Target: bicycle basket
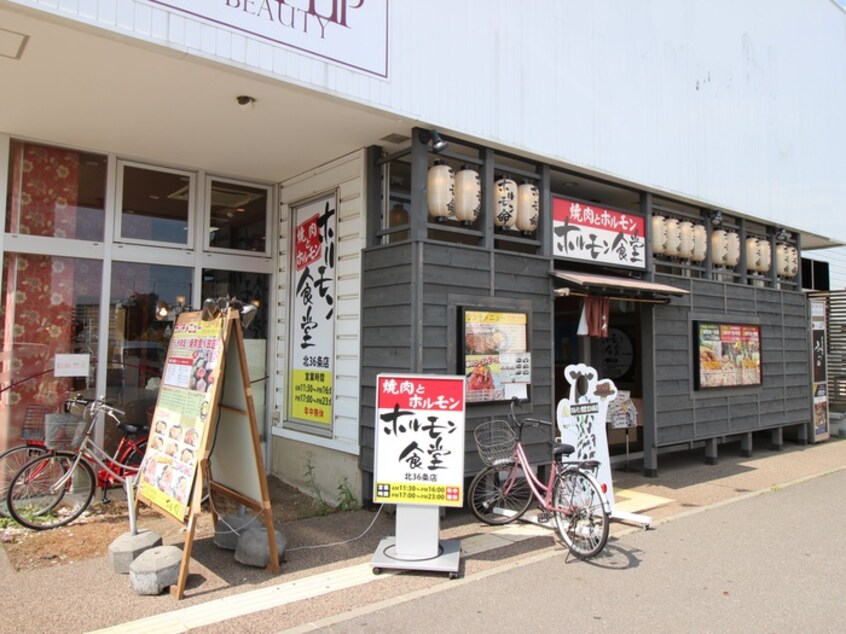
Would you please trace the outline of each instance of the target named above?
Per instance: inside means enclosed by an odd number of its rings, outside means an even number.
[[[30,440],[43,441],[45,436],[45,416],[54,410],[50,407],[38,405],[28,405],[25,410],[24,419],[21,429],[20,437],[24,440]]]
[[[482,461],[489,466],[498,466],[512,462],[517,441],[517,435],[505,420],[492,420],[481,424],[474,430],[474,435],[478,453]]]
[[[83,418],[69,413],[52,413],[45,416],[45,444],[48,449],[57,450],[69,450],[76,449],[81,445],[85,429],[85,422]]]

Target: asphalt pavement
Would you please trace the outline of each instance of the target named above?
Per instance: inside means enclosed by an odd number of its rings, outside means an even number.
[[[590,562],[572,561],[552,530],[523,522],[505,527],[482,526],[465,510],[448,510],[441,524],[440,539],[461,541],[460,579],[426,571],[390,571],[373,576],[370,561],[382,538],[395,534],[395,518],[387,512],[360,511],[307,519],[280,525],[288,547],[280,576],[236,563],[231,552],[216,548],[210,540],[195,540],[185,596],[180,602],[167,593],[153,597],[134,594],[125,575],[113,574],[105,557],[16,574],[0,554],[0,574],[5,592],[0,631],[17,632],[183,632],[392,631],[413,626],[416,632],[533,630],[540,631],[576,627],[581,631],[720,632],[846,631],[837,602],[844,586],[843,502],[846,498],[846,440],[833,439],[813,446],[785,445],[782,451],[756,450],[751,458],[740,457],[739,445],[721,445],[718,465],[704,465],[704,451],[693,450],[660,457],[658,478],[645,478],[638,472],[614,471],[618,506],[650,516],[651,529],[615,522],[606,554]]]

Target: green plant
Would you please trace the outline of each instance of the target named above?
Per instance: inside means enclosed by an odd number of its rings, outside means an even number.
[[[317,514],[322,516],[329,513],[330,507],[324,499],[320,490],[316,482],[315,467],[312,454],[308,453],[305,460],[305,475],[307,486],[314,499],[315,510]]]
[[[361,504],[356,497],[350,488],[348,480],[345,475],[338,486],[339,496],[339,503],[338,508],[343,511],[355,511],[361,509]]]

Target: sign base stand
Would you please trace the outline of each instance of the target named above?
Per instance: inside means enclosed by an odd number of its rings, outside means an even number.
[[[441,540],[438,545],[438,553],[435,557],[422,559],[408,559],[403,557],[397,552],[396,537],[385,537],[381,541],[371,560],[371,564],[374,574],[380,574],[385,569],[417,570],[449,573],[450,578],[457,578],[460,561],[460,540]]]
[[[618,510],[614,510],[610,516],[610,520],[615,520],[627,523],[635,524],[643,526],[645,530],[650,528],[652,521],[651,516],[622,511]]]
[[[374,574],[379,574],[384,569],[420,570],[449,573],[450,578],[457,578],[460,560],[460,540],[439,540],[440,506],[397,505],[396,519],[397,536],[383,538],[370,561]]]

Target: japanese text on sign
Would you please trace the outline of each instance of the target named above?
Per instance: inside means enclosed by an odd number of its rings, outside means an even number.
[[[336,198],[335,193],[295,209],[294,277],[292,302],[294,313],[294,348],[290,378],[291,415],[293,419],[330,426],[332,421],[333,382],[334,374],[334,320],[336,245]]]
[[[589,205],[559,197],[553,197],[553,235],[554,255],[599,264],[608,264],[640,269],[645,269],[645,221],[640,216]]]
[[[459,506],[463,503],[464,440],[464,408],[465,398],[463,377],[403,376],[380,375],[377,380],[376,457],[374,480],[374,499],[381,502]]]

